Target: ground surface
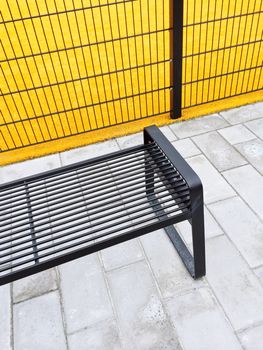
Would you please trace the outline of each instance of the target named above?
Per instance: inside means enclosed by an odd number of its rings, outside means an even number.
[[[62,266],[0,288],[0,350],[36,350],[65,350],[107,350],[165,350],[182,349],[186,350],[237,349],[257,350],[263,347],[263,154],[263,102],[181,123],[176,123],[161,129],[200,176],[204,184],[205,200],[207,262],[207,277],[194,282],[185,269],[163,230],[86,257]],[[81,148],[0,168],[0,183],[25,176],[141,143],[143,135],[137,134]],[[179,229],[185,240],[190,243],[190,232],[188,226],[181,224]]]

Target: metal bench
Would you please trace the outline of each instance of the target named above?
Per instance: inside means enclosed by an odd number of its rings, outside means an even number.
[[[11,182],[0,186],[0,210],[1,214],[0,231],[0,285],[5,284],[128,240],[151,232],[161,228],[165,230],[191,275],[195,278],[205,275],[205,252],[202,184],[199,178],[186,162],[155,125],[144,129],[144,144],[110,154]],[[187,220],[192,224],[193,256],[172,224]]]

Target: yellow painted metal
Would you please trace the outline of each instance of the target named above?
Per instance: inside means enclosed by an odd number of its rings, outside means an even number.
[[[170,86],[169,62],[149,67],[144,67],[102,77],[85,79],[85,77],[112,71],[122,67],[132,67],[169,58],[169,32],[132,39],[113,42],[76,49],[56,51],[65,47],[80,46],[84,43],[106,41],[113,37],[133,35],[133,19],[142,14],[142,28],[136,24],[135,33],[153,31],[169,27],[169,0],[156,0],[156,14],[164,12],[163,20],[159,18],[157,28],[153,19],[148,22],[148,11],[155,19],[155,7],[148,8],[149,1],[143,0],[118,4],[118,13],[115,5],[64,14],[32,19],[25,19],[42,13],[64,11],[64,2],[68,8],[75,8],[106,3],[106,0],[95,0],[91,1],[76,0],[54,1],[20,0],[18,9],[17,0],[1,0],[1,16],[7,24],[0,23],[0,35],[4,50],[0,49],[0,84],[2,96],[0,96],[0,146],[3,151],[16,145],[33,144],[39,141],[59,138],[63,136],[93,130],[87,133],[7,152],[0,153],[0,165],[48,154],[138,131],[147,125],[154,123],[160,125],[172,122],[167,113],[149,118],[141,119],[141,117],[168,110],[170,101],[169,90],[132,97],[141,92],[141,86],[146,91]],[[183,60],[183,120],[252,102],[263,100],[263,90],[209,103],[204,102],[250,91],[256,86],[263,87],[262,68],[248,69],[262,65],[263,53],[262,37],[263,21],[262,5],[260,1],[243,0],[230,2],[228,6],[230,0],[203,0],[201,9],[201,2],[194,0],[186,0],[185,13],[185,23],[201,22],[211,18],[225,18],[237,14],[259,12],[258,14],[184,27],[184,56],[192,56]],[[132,96],[117,102],[99,105],[100,101],[111,100],[120,96]],[[5,60],[48,51],[53,52],[25,59]],[[24,17],[23,21],[11,22],[10,8],[14,19]],[[213,52],[218,46],[224,48],[234,44],[238,46]],[[227,73],[244,69],[243,73],[229,74]],[[56,110],[68,110],[57,115]],[[151,80],[151,74],[160,79]],[[119,22],[119,27],[109,25]],[[210,77],[224,74],[216,79]],[[97,60],[99,50],[101,60]],[[22,124],[19,119],[27,119]],[[39,115],[47,116],[35,119]],[[94,24],[98,30],[95,34]],[[13,121],[17,123],[4,125]],[[51,89],[50,84],[56,84]],[[208,51],[212,53],[200,54]]]

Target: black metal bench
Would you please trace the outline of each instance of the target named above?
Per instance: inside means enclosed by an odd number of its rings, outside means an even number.
[[[205,256],[203,202],[203,194],[201,181],[192,169],[164,136],[157,127],[152,126],[144,129],[144,144],[124,150],[8,183],[0,186],[0,285],[5,284],[114,245],[159,229],[164,228],[190,273],[195,279],[205,274]],[[187,220],[192,224],[193,257],[172,224]]]

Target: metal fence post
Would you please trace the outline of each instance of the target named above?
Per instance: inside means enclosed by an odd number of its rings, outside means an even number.
[[[170,41],[170,47],[171,67],[170,71],[171,89],[171,118],[176,119],[181,117],[182,103],[182,56],[183,34],[183,4],[184,0],[170,0],[170,28],[173,28],[171,32]]]

